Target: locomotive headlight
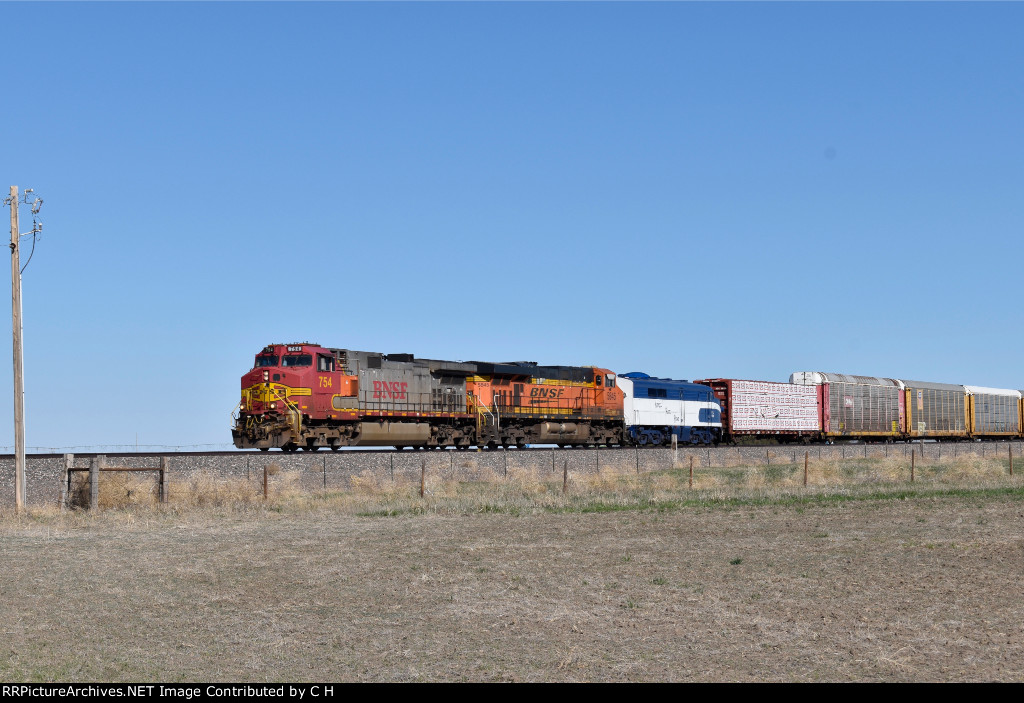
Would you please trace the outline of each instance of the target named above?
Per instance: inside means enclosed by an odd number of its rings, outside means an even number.
[[[263,379],[264,381],[268,381],[269,379],[269,372],[266,370],[264,370],[263,373]]]
[[[276,409],[276,402],[272,402],[271,404],[270,402],[270,409]]]

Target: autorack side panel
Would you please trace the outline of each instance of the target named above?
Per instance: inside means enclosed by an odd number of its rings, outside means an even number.
[[[967,394],[964,385],[924,382],[903,380],[906,395],[905,404],[907,434],[913,437],[966,437],[968,433],[968,419]]]
[[[783,383],[734,379],[703,379],[694,382],[711,386],[722,403],[723,424],[728,434],[736,435],[757,434],[809,435],[821,432],[820,404],[820,387]]]
[[[1021,392],[1016,390],[969,386],[964,386],[969,398],[969,423],[971,435],[976,437],[997,436],[1017,436],[1020,432]]]
[[[823,431],[826,435],[836,437],[887,437],[901,434],[905,426],[904,410],[905,400],[902,383],[894,379],[819,372],[798,372],[791,375],[791,382],[803,385],[823,384]]]

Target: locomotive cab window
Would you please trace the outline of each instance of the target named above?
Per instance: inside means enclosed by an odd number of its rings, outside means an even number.
[[[275,355],[262,355],[257,357],[256,362],[257,367],[272,367],[278,365],[278,357]]]
[[[603,376],[599,375],[595,377],[595,382],[597,386],[602,386],[602,377]]]
[[[606,388],[616,388],[616,381],[614,375],[606,375]]]
[[[322,355],[318,355],[318,371],[323,372],[334,372],[334,361],[333,357]]]
[[[300,354],[298,355],[287,355],[282,358],[282,366],[287,367],[291,367],[312,366],[312,356],[308,354]]]

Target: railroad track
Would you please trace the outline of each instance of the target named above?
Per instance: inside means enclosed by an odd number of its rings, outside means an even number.
[[[454,448],[437,449],[349,448],[333,451],[325,449],[293,452],[246,450],[189,451],[130,451],[48,452],[26,453],[27,459],[54,459],[63,457],[67,453],[73,453],[76,457],[87,458],[102,456],[113,458],[152,457],[264,457],[287,456],[294,457],[320,455],[331,456],[385,454],[404,455],[436,455],[451,451],[457,455],[498,454],[504,451],[527,454],[532,453],[549,452],[573,454],[583,451],[594,451],[595,447],[562,448],[547,446],[521,448],[478,449],[458,450]],[[828,447],[845,448],[883,448],[886,443],[869,443],[853,441],[844,443],[803,445],[797,444],[760,444],[722,445],[709,447],[704,445],[679,445],[680,450],[699,450],[714,453],[733,451],[773,451],[779,454],[806,451]],[[1021,442],[1018,438],[1001,440],[992,439],[986,440],[941,442],[933,440],[922,442],[927,446],[938,447],[996,445]],[[602,452],[627,452],[661,450],[672,450],[671,446],[647,447],[625,446],[601,446],[596,449]],[[922,444],[921,440],[889,442],[888,447],[895,447]],[[15,459],[13,453],[2,453],[0,461]]]

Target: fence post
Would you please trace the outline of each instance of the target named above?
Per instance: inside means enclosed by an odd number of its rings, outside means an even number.
[[[805,451],[804,474],[803,481],[803,485],[806,487],[808,483],[808,471],[809,455],[809,451]]]
[[[425,459],[421,459],[421,478],[419,494],[421,498],[424,497],[425,489]]]
[[[639,474],[639,449],[637,445],[635,448],[636,472],[638,476]]]
[[[562,493],[565,494],[567,490],[567,471],[568,473],[567,465],[568,463],[566,458],[563,465],[563,480]]]
[[[268,469],[267,465],[264,465],[263,472],[263,497],[266,501],[268,497]]]
[[[60,504],[59,506],[61,513],[67,508],[70,495],[70,476],[72,472],[70,470],[73,466],[74,458],[74,454],[64,454],[64,475],[61,486]]]
[[[914,482],[915,478],[915,461],[916,453],[911,451],[911,482]]]
[[[105,456],[99,455],[90,460],[90,510],[94,510],[98,508],[99,479],[99,475]]]
[[[689,465],[689,488],[692,489],[693,485],[693,472],[694,458],[691,454]]]
[[[1008,446],[1009,460],[1009,474],[1012,478],[1013,474],[1013,460],[1012,443]]]
[[[159,478],[160,482],[159,489],[159,498],[161,503],[167,503],[169,497],[168,492],[167,473],[169,469],[169,458],[164,456],[161,460],[161,464]]]

